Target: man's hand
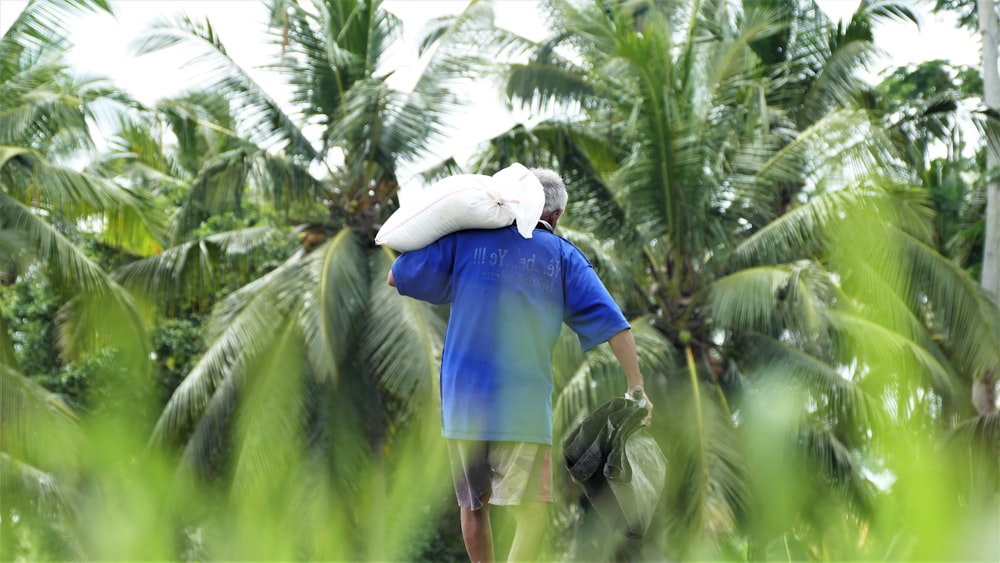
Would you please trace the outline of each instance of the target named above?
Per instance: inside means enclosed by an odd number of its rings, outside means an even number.
[[[651,423],[651,419],[653,407],[652,403],[642,386],[635,386],[626,393],[626,397],[640,402],[647,409],[647,414],[642,423],[647,426]]]

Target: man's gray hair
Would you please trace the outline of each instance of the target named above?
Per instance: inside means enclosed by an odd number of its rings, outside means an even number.
[[[532,168],[531,171],[540,182],[543,188],[545,196],[545,204],[543,208],[542,214],[545,215],[557,210],[565,210],[568,199],[568,195],[566,187],[562,179],[558,173],[551,169],[537,168]]]

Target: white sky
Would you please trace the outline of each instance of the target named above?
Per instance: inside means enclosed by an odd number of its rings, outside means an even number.
[[[83,18],[71,37],[76,47],[70,52],[70,62],[81,71],[107,76],[142,102],[149,103],[173,94],[191,82],[193,70],[185,66],[185,59],[177,51],[137,57],[129,55],[129,42],[151,20],[161,15],[185,12],[195,19],[208,18],[232,57],[249,72],[270,58],[270,46],[263,42],[266,13],[261,0],[115,0],[117,20],[105,14]],[[941,58],[960,64],[979,65],[979,37],[955,27],[953,18],[929,14],[928,2],[913,2],[914,11],[921,15],[922,23],[919,29],[911,24],[888,23],[875,30],[878,44],[890,55],[883,68]],[[461,162],[478,142],[505,130],[518,121],[530,120],[533,116],[520,112],[512,116],[501,110],[499,93],[488,85],[481,85],[480,103],[475,103],[454,118],[452,123],[465,125],[466,131],[445,142],[437,152],[445,156],[455,154]],[[458,12],[467,5],[467,0],[385,0],[383,6],[398,15],[403,21],[404,42],[413,45],[427,19],[439,15]],[[534,11],[536,0],[498,0],[496,16],[498,24],[535,39],[543,37],[546,31]],[[414,50],[397,52],[394,78],[404,84],[415,78],[420,68]],[[856,8],[860,0],[818,0],[820,5],[834,21],[847,20]],[[0,0],[0,33],[4,32],[16,16],[27,5],[27,0]],[[264,79],[265,89],[278,98],[285,95]],[[874,69],[869,77],[874,80],[882,69]]]

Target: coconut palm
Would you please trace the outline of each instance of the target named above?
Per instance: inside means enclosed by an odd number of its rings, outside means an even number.
[[[225,54],[225,49],[209,27],[186,20],[163,22],[149,29],[138,44],[140,54],[185,41],[206,48],[205,57],[218,64],[208,74],[218,82],[207,84],[207,91],[224,93],[226,107],[221,113],[195,115],[199,104],[167,102],[159,109],[184,113],[184,119],[173,120],[173,129],[211,127],[218,131],[219,148],[209,151],[209,162],[196,161],[188,180],[193,184],[173,224],[178,242],[160,256],[131,265],[119,274],[134,288],[141,282],[152,282],[172,264],[180,271],[185,268],[179,257],[205,238],[191,235],[191,226],[202,224],[206,216],[240,212],[239,203],[248,193],[283,215],[284,226],[319,231],[280,271],[332,250],[334,239],[366,257],[371,253],[366,239],[377,227],[378,212],[397,187],[395,177],[397,162],[418,157],[441,112],[447,108],[447,98],[438,98],[429,77],[419,82],[413,92],[399,92],[389,89],[378,65],[398,30],[399,22],[375,2],[329,2],[317,13],[291,2],[270,3],[279,74],[290,79],[295,90],[291,104],[294,114],[287,113]],[[206,140],[192,134],[195,143],[178,144],[193,155]],[[314,123],[322,123],[322,131],[309,140],[302,131]],[[323,376],[335,376],[335,366],[322,367]],[[319,342],[317,353],[337,356]],[[190,209],[199,211],[192,221],[186,215]],[[343,350],[343,343],[330,345]],[[367,266],[356,268],[361,275]],[[251,297],[247,288],[244,299]]]
[[[628,310],[652,317],[654,327],[672,343],[672,368],[647,379],[670,414],[661,431],[672,461],[663,545],[675,557],[727,553],[726,546],[748,542],[753,557],[764,556],[769,545],[795,545],[805,553],[838,544],[849,558],[886,549],[890,532],[854,551],[832,541],[833,532],[856,538],[872,521],[876,487],[865,475],[887,441],[887,419],[904,426],[918,420],[939,428],[969,408],[958,390],[996,364],[996,312],[963,271],[934,251],[932,216],[923,193],[906,185],[902,158],[861,104],[865,90],[856,73],[874,52],[873,25],[884,18],[913,20],[907,8],[890,2],[862,2],[849,23],[833,26],[812,2],[581,3],[547,2],[556,35],[528,51],[528,61],[509,65],[506,90],[515,102],[559,109],[560,117],[496,137],[481,157],[484,166],[531,161],[562,167],[575,188],[564,235],[588,247],[584,232],[606,242],[609,272],[616,262],[627,275],[606,274],[605,279],[625,281],[615,289]],[[569,385],[562,402],[586,405],[588,385]],[[830,494],[847,520],[810,508]],[[887,413],[883,399],[917,407]],[[864,221],[874,221],[890,231],[874,233]],[[773,466],[792,455],[800,463]]]
[[[104,2],[55,3],[31,2],[0,41],[4,79],[2,83],[4,107],[0,139],[0,204],[3,210],[3,260],[8,284],[33,260],[41,264],[51,278],[61,284],[69,294],[76,294],[81,308],[90,300],[105,302],[123,316],[122,334],[108,333],[105,344],[120,336],[131,342],[136,330],[130,300],[91,260],[72,244],[71,234],[86,229],[122,250],[146,254],[158,248],[158,225],[148,200],[139,192],[73,168],[68,159],[94,146],[86,121],[110,104],[121,103],[126,100],[100,78],[72,76],[63,59],[65,30],[60,19],[87,9],[108,9]],[[85,332],[81,324],[79,334],[67,333],[66,345],[80,347]],[[79,315],[82,323],[91,322]]]
[[[68,27],[82,13],[111,10],[104,0],[63,2],[31,1],[0,39],[0,269],[4,289],[21,278],[32,284],[44,278],[63,299],[57,352],[64,362],[105,357],[129,377],[114,380],[113,385],[148,386],[148,348],[144,322],[133,299],[78,245],[83,232],[122,252],[146,254],[157,250],[159,223],[149,201],[141,192],[80,170],[73,161],[94,148],[89,122],[99,121],[121,109],[129,101],[103,78],[75,76],[64,60]],[[71,487],[81,445],[77,416],[58,398],[21,371],[9,327],[0,322],[0,458],[0,494],[4,499],[0,516],[2,557],[18,558],[19,542],[10,541],[15,528],[31,528],[65,548],[60,529],[75,497]],[[131,406],[93,398],[87,407],[115,419],[133,414]],[[73,551],[60,551],[69,558]]]
[[[972,110],[982,97],[982,81],[977,70],[966,67],[956,67],[940,60],[898,68],[879,85],[879,109],[885,112],[884,118],[906,157],[917,183],[927,187],[937,210],[935,221],[937,236],[934,241],[942,253],[956,261],[975,279],[979,279],[982,264],[986,201],[985,178],[979,171],[986,145],[996,136],[992,114]],[[970,462],[957,493],[971,506],[989,503],[992,495],[1000,491],[1000,483],[992,461],[996,455],[998,440],[995,421],[998,405],[996,371],[982,368],[968,382],[972,387],[960,393],[971,398],[974,412],[960,411],[965,418],[955,426],[947,441],[952,455],[961,456]],[[971,134],[974,125],[980,135]]]
[[[455,62],[445,55],[434,58],[410,91],[394,89],[383,60],[399,34],[401,23],[376,0],[328,0],[309,3],[277,0],[267,3],[275,58],[268,68],[291,89],[289,98],[280,102],[232,60],[210,25],[181,18],[155,23],[135,43],[140,54],[183,43],[197,48],[208,69],[198,90],[151,108],[177,139],[178,152],[163,151],[159,138],[133,132],[119,139],[122,158],[108,158],[101,166],[108,173],[123,172],[180,204],[170,224],[171,244],[161,253],[128,265],[115,274],[125,286],[160,303],[162,311],[206,295],[200,284],[226,276],[225,260],[244,252],[251,256],[266,237],[294,235],[303,243],[272,268],[266,268],[216,302],[205,327],[206,350],[166,404],[154,431],[153,444],[178,445],[184,468],[193,468],[212,491],[228,491],[220,501],[238,509],[212,518],[182,506],[181,515],[208,534],[245,517],[255,529],[287,521],[288,511],[306,515],[301,526],[286,534],[245,535],[243,547],[206,541],[205,554],[215,557],[293,557],[303,552],[327,558],[399,558],[422,545],[412,539],[437,525],[420,512],[440,506],[439,478],[427,478],[435,485],[407,494],[407,472],[441,472],[439,444],[424,434],[435,426],[434,385],[443,332],[443,316],[431,307],[395,297],[385,281],[394,254],[371,243],[380,220],[394,208],[400,167],[420,161],[455,99],[445,90]],[[267,219],[250,229],[213,233],[208,225],[218,217],[249,213]],[[416,503],[415,509],[383,512],[371,494],[400,506]],[[381,525],[400,531],[382,537]],[[412,444],[401,437],[417,433]]]

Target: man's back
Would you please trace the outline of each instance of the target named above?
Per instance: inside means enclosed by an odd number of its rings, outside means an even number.
[[[552,352],[564,320],[579,334],[586,349],[628,326],[582,254],[566,241],[544,229],[536,229],[531,239],[522,238],[513,227],[503,229],[464,231],[446,236],[427,248],[400,256],[394,271],[400,293],[431,302],[452,304],[445,342],[441,377],[444,435],[449,438],[551,443]]]

